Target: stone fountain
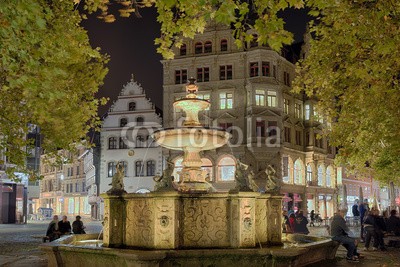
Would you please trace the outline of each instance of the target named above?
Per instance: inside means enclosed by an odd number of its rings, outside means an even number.
[[[274,171],[268,170],[269,180],[266,184],[266,193],[254,192],[252,184],[252,172],[243,168],[244,164],[238,164],[235,176],[238,186],[230,192],[217,192],[207,180],[207,173],[201,169],[200,151],[218,148],[226,144],[230,135],[222,130],[202,127],[197,114],[209,106],[209,102],[197,98],[197,87],[193,79],[186,87],[187,94],[185,98],[175,102],[174,106],[186,112],[186,118],[181,127],[156,131],[153,136],[156,142],[169,149],[180,150],[184,152],[183,167],[176,182],[172,176],[173,164],[169,162],[161,177],[155,177],[157,184],[155,192],[145,194],[127,193],[123,190],[123,172],[119,170],[113,180],[112,187],[107,193],[100,195],[104,200],[104,222],[102,246],[85,246],[84,243],[97,244],[91,235],[77,235],[64,237],[41,247],[48,254],[50,266],[202,266],[230,266],[234,265],[267,266],[300,266],[323,259],[334,256],[336,246],[328,239],[309,238],[313,243],[299,247],[283,248],[282,237],[282,197],[279,193],[279,185]],[[312,250],[313,256],[305,255]]]

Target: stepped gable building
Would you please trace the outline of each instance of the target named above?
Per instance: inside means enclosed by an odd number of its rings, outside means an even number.
[[[110,184],[115,173],[117,163],[121,162],[125,169],[124,188],[128,193],[137,192],[146,192],[154,190],[153,176],[162,174],[162,150],[150,137],[152,132],[161,127],[162,120],[155,110],[155,106],[146,96],[144,89],[136,82],[132,79],[122,89],[117,99],[113,104],[103,122],[100,135],[100,188],[99,193],[103,193],[111,188]]]
[[[173,109],[173,102],[185,96],[185,84],[190,77],[196,78],[199,88],[198,97],[210,101],[211,107],[199,116],[205,126],[224,128],[232,134],[231,145],[205,152],[203,156],[203,168],[209,171],[210,180],[215,188],[227,190],[235,186],[234,175],[237,159],[246,164],[254,171],[256,180],[265,180],[265,170],[268,165],[272,165],[283,180],[281,191],[284,195],[284,209],[302,209],[309,212],[313,210],[325,217],[331,217],[337,205],[337,185],[341,183],[341,177],[333,163],[335,149],[329,146],[328,139],[319,136],[328,123],[320,117],[314,107],[315,100],[309,99],[304,95],[291,93],[291,84],[295,74],[295,65],[284,57],[284,53],[279,53],[256,42],[258,34],[254,33],[254,40],[241,49],[236,46],[230,29],[216,25],[211,25],[200,35],[191,40],[186,40],[180,49],[175,49],[175,60],[163,60],[164,98],[163,103],[164,127],[173,127],[180,123],[181,111]],[[177,152],[172,152],[172,159],[175,163],[174,179],[179,179],[177,172],[181,168],[182,156]],[[304,56],[306,51],[301,51]]]

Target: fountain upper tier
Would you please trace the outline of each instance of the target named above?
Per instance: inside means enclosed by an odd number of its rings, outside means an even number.
[[[195,83],[195,79],[191,78],[186,87],[187,94],[185,98],[174,102],[174,107],[181,109],[185,112],[186,116],[183,126],[179,128],[156,131],[153,135],[154,140],[163,147],[174,150],[184,150],[184,155],[182,163],[184,167],[181,172],[178,173],[180,177],[180,183],[179,190],[185,192],[208,192],[211,186],[206,180],[208,173],[201,169],[202,163],[200,155],[201,151],[214,149],[222,146],[226,144],[231,135],[223,130],[204,128],[199,121],[198,113],[208,108],[210,104],[208,101],[197,98],[198,87]]]

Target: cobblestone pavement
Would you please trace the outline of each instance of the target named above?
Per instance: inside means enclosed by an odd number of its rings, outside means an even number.
[[[0,224],[0,266],[21,267],[42,267],[47,266],[47,260],[45,256],[38,247],[42,242],[42,238],[45,234],[48,225],[50,221],[29,221],[28,223],[23,225],[11,224]],[[84,222],[87,233],[95,233],[100,232],[102,226],[100,222]]]
[[[38,248],[42,241],[41,237],[44,236],[49,221],[30,221],[27,225],[4,224],[0,224],[0,267],[43,267],[47,266],[47,260],[44,254]],[[373,267],[383,267],[400,266],[400,248],[388,248],[387,252],[369,252],[360,251],[366,258],[357,263],[349,263],[345,260],[346,250],[341,246],[338,251],[335,260],[326,261],[311,265],[313,267],[318,267],[322,266],[326,267],[331,266],[348,267],[352,266]],[[102,227],[100,222],[92,222],[86,221],[85,224],[87,233],[99,233]],[[325,227],[321,226],[319,227],[310,227],[310,235],[319,236],[329,236]],[[359,228],[352,228],[357,237],[359,234]]]

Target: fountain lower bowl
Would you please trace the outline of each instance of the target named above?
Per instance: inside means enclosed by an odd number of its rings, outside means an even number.
[[[135,248],[105,248],[87,244],[101,243],[101,240],[96,239],[99,234],[87,234],[85,235],[74,235],[66,236],[52,242],[40,245],[40,249],[46,253],[48,258],[48,266],[76,266],[80,267],[95,266],[139,266],[143,267],[170,266],[271,266],[279,267],[282,266],[303,266],[327,259],[334,259],[339,244],[327,238],[323,238],[307,236],[308,240],[314,240],[310,243],[302,244],[296,244],[289,246],[284,246],[262,247],[241,249],[229,248],[207,249],[162,250],[154,250]]]
[[[174,150],[182,150],[186,149],[192,151],[196,151],[209,150],[217,148],[225,145],[230,137],[230,134],[222,130],[209,128],[195,127],[183,127],[179,128],[160,130],[153,133],[153,137],[156,142],[162,146]]]

